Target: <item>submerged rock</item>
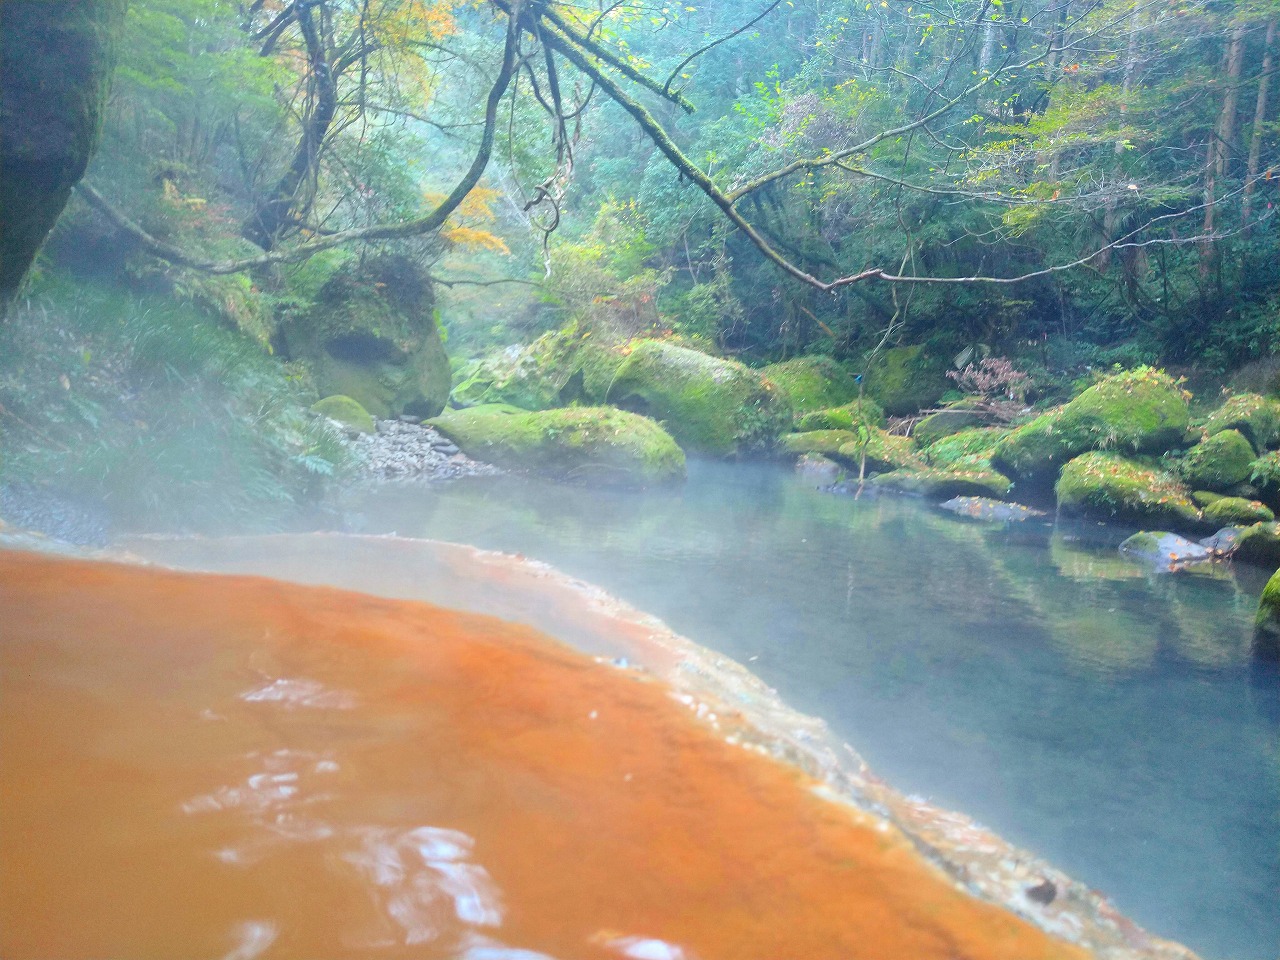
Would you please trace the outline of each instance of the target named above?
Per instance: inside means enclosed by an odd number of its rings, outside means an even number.
[[[789,425],[793,416],[790,404],[781,390],[758,372],[734,361],[721,359],[661,341],[646,340],[635,343],[615,374],[607,394],[607,403],[662,422],[673,437],[688,449],[716,456],[727,457],[768,448]]]
[[[1246,528],[1239,526],[1229,526],[1221,529],[1208,537],[1201,539],[1199,543],[1214,555],[1220,557],[1228,557],[1233,555],[1238,547],[1241,535]]]
[[[796,414],[836,407],[851,400],[857,395],[858,386],[852,375],[834,359],[826,356],[804,356],[763,367],[759,372],[783,391]]]
[[[1163,572],[1171,572],[1182,569],[1191,564],[1207,561],[1213,557],[1211,551],[1202,545],[1169,532],[1148,532],[1144,531],[1127,538],[1118,548],[1123,555],[1147,561],[1152,567]]]
[[[1045,512],[1021,504],[1005,502],[990,498],[974,496],[961,496],[949,500],[939,505],[943,509],[963,517],[979,520],[995,522],[1014,522],[1046,516]]]
[[[675,442],[654,420],[610,407],[579,407],[533,412],[522,411],[510,406],[492,405],[451,412],[432,420],[430,424],[456,443],[467,454],[503,467],[532,470],[560,479],[607,484],[653,484],[685,478],[685,456]]]
[[[1189,497],[1189,491],[1168,473],[1111,453],[1090,452],[1071,460],[1063,470],[1055,488],[1060,512],[1102,519],[1116,518],[1140,523],[1153,520],[1183,528],[1195,528],[1201,524],[1200,514]]]

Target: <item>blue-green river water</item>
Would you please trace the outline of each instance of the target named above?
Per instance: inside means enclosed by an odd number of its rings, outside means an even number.
[[[1248,651],[1252,617],[1266,575],[1250,568],[1162,576],[1117,555],[1118,530],[1052,523],[1052,517],[1006,526],[963,520],[909,498],[852,498],[823,493],[778,466],[693,463],[684,488],[638,492],[593,490],[506,476],[445,486],[386,486],[364,494],[355,509],[361,532],[436,538],[524,554],[592,582],[666,621],[674,630],[745,663],[796,708],[822,717],[895,787],[968,814],[1101,891],[1151,931],[1183,942],[1212,960],[1275,960],[1280,954],[1280,672],[1251,662]]]

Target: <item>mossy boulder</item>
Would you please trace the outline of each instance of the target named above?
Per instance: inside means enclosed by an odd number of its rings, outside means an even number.
[[[815,454],[829,457],[838,454],[841,447],[858,441],[858,433],[848,430],[815,430],[782,435],[778,440],[777,447],[780,452],[790,455],[802,455]]]
[[[1180,445],[1189,427],[1188,396],[1173,379],[1162,371],[1142,367],[1107,377],[1087,389],[1063,408],[1058,423],[1058,430],[1067,436],[1073,449],[1114,449],[1128,453],[1162,453]]]
[[[508,347],[468,363],[458,371],[451,397],[457,406],[499,403],[508,403],[527,410],[551,409],[576,404],[598,405],[602,403],[623,356],[617,348],[575,328],[547,333],[525,347]]]
[[[1280,566],[1280,523],[1270,522],[1260,522],[1241,530],[1234,554],[1236,558],[1246,562],[1274,568]]]
[[[1163,453],[1182,444],[1190,424],[1187,396],[1175,381],[1164,372],[1143,367],[1106,377],[1057,410],[1048,412],[1015,430],[998,445],[991,462],[1003,472],[1015,478],[1042,482],[1052,478],[1062,465],[1085,451],[1105,449],[1126,453]]]
[[[426,418],[442,411],[450,391],[451,373],[435,314],[433,289],[429,278],[418,264],[404,256],[385,256],[368,260],[358,269],[340,269],[325,283],[311,307],[284,323],[281,331],[289,357],[306,361],[321,392],[352,397],[376,417],[386,418],[405,413]]]
[[[1104,519],[1114,518],[1139,523],[1154,522],[1175,528],[1194,529],[1200,526],[1201,518],[1185,487],[1168,472],[1110,453],[1090,452],[1067,462],[1055,487],[1059,510],[1067,514],[1075,514]]]
[[[365,408],[352,398],[341,395],[332,395],[322,399],[311,407],[311,411],[337,422],[345,427],[361,433],[372,434],[377,429],[374,420]]]
[[[1204,421],[1206,431],[1210,436],[1234,429],[1244,435],[1259,454],[1274,446],[1280,439],[1280,401],[1250,393],[1233,395]]]
[[[10,300],[82,175],[97,144],[128,0],[6,0],[3,6],[3,29],[0,33],[0,203],[4,223],[0,236],[0,308]]]
[[[798,433],[816,430],[855,430],[859,424],[868,427],[883,427],[885,423],[884,410],[874,401],[865,397],[837,407],[832,407],[803,414],[797,418],[795,426]]]
[[[844,468],[833,460],[821,454],[807,453],[800,456],[795,465],[795,471],[799,475],[817,480],[824,483],[834,483],[844,471]]]
[[[1255,456],[1252,444],[1238,431],[1233,429],[1223,431],[1206,437],[1188,451],[1178,464],[1179,471],[1189,485],[1196,489],[1218,492],[1225,492],[1248,479],[1252,471],[1252,464]]]
[[[913,437],[920,446],[928,447],[946,437],[971,428],[979,427],[988,421],[981,410],[981,399],[969,397],[948,405],[938,412],[923,418],[916,425],[912,433]]]
[[[881,429],[874,428],[869,431],[865,446],[866,468],[870,471],[886,471],[902,469],[921,470],[927,467],[910,438],[892,435]],[[854,439],[841,445],[836,452],[836,457],[854,468],[859,466],[864,453],[862,439],[856,435]]]
[[[961,431],[939,439],[924,450],[924,455],[929,464],[936,467],[971,470],[976,469],[985,470],[992,469],[991,458],[997,445],[1009,432],[998,428],[975,428]]]
[[[958,497],[974,497],[995,500],[1002,499],[1008,495],[1011,485],[1008,479],[995,471],[953,470],[930,468],[897,470],[880,474],[872,479],[871,483],[878,488],[913,493],[940,500],[947,500]]]
[[[710,356],[660,341],[644,340],[632,344],[627,355],[614,374],[606,399],[609,404],[661,421],[685,449],[727,458],[767,448],[790,426],[792,415],[791,405],[780,389],[757,372],[739,363]]]
[[[1216,527],[1237,526],[1247,526],[1256,523],[1268,523],[1276,519],[1274,512],[1259,501],[1235,497],[1220,497],[1203,508],[1203,517],[1206,522]]]
[[[489,405],[448,412],[429,422],[468,455],[506,468],[530,470],[556,478],[586,483],[640,485],[667,483],[685,477],[685,456],[673,439],[653,420],[611,407],[578,407],[530,412],[506,405]]]
[[[804,356],[763,367],[758,372],[782,390],[790,402],[794,413],[799,414],[839,406],[853,399],[858,394],[858,386],[852,374],[834,359],[824,356]]]
[[[1280,571],[1276,571],[1264,588],[1256,615],[1253,642],[1253,653],[1259,658],[1273,661],[1280,660]]]
[[[926,354],[922,346],[915,345],[891,348],[880,353],[869,364],[866,375],[866,391],[889,414],[900,416],[910,415],[934,405],[951,386],[945,375],[944,365]]]

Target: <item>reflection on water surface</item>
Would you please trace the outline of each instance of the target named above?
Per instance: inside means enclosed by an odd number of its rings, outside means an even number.
[[[1208,957],[1276,960],[1280,943],[1280,677],[1247,658],[1253,611],[1266,575],[1248,568],[1205,575],[1156,576],[1114,552],[1117,535],[1099,546],[1097,527],[1061,528],[1035,521],[1000,529],[939,514],[918,501],[851,499],[820,494],[776,468],[694,463],[685,489],[639,493],[582,490],[511,477],[441,488],[388,487],[364,496],[355,508],[366,531],[445,539],[526,554],[598,584],[667,621],[676,631],[746,663],[798,709],[824,718],[892,783],[974,816],[1103,891],[1150,929],[1185,942]]]
[[[416,604],[248,578],[214,578],[0,552],[0,819],[0,954],[7,958],[414,958],[420,960],[713,960],[720,958],[1082,960],[1085,953],[961,892],[895,829],[854,809],[819,799],[800,773],[728,742],[730,717],[698,719],[659,683],[634,670],[609,669],[516,625]]]

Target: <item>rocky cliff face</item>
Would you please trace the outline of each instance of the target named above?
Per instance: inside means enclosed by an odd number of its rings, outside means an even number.
[[[0,210],[4,219],[0,238],[0,305],[11,298],[68,199],[72,188],[83,175],[96,144],[127,0],[4,0],[2,13],[4,30],[0,34],[0,130]]]

